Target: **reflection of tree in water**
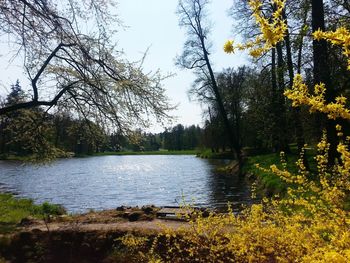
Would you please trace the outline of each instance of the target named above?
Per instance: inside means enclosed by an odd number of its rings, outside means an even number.
[[[228,163],[224,160],[210,160],[211,170],[211,174],[210,172],[207,178],[208,199],[208,203],[213,207],[221,209],[225,209],[229,201],[231,203],[234,210],[238,210],[241,208],[241,204],[248,204],[252,203],[251,194],[249,184],[246,178],[235,175],[231,175],[219,174],[214,170],[219,165],[223,165]]]

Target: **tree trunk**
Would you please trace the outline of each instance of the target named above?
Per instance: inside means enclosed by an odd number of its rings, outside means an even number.
[[[278,102],[277,104],[278,99],[277,88],[276,67],[276,48],[272,48],[271,53],[271,85],[272,91],[271,89],[272,97],[271,107],[272,121],[272,132],[271,136],[272,142],[272,150],[273,152],[277,152],[280,150],[279,143],[278,121],[277,118],[279,113],[278,112],[278,106],[277,108]]]
[[[305,144],[304,133],[303,125],[301,119],[300,113],[300,109],[298,106],[297,108],[293,107],[292,112],[294,121],[296,140],[297,138],[297,143],[298,153],[300,154],[302,151]],[[294,75],[293,64],[291,48],[289,30],[287,29],[286,35],[284,39],[285,40],[287,59],[287,65],[289,80],[289,88],[293,88],[292,87],[294,80]],[[298,58],[298,73],[300,73],[301,63],[302,41],[300,44]],[[303,163],[306,168],[310,167],[309,166],[306,156],[304,154],[303,159]],[[284,11],[283,13],[283,17],[287,22],[287,18]]]
[[[335,97],[335,89],[332,87],[330,71],[328,59],[328,45],[326,40],[313,40],[313,60],[314,66],[313,70],[314,80],[314,84],[324,83],[326,87],[326,91],[325,96],[326,102],[329,103],[333,101]],[[327,140],[330,145],[328,156],[329,165],[333,165],[335,163],[335,159],[338,155],[337,150],[337,133],[335,129],[336,121],[327,119],[325,118],[325,126],[327,133]],[[325,31],[324,8],[323,0],[312,0],[312,32],[319,30]]]
[[[227,112],[223,104],[223,101],[217,85],[216,79],[213,71],[211,65],[205,45],[204,40],[204,38],[201,38],[201,41],[204,57],[206,64],[207,68],[209,72],[212,88],[214,92],[220,115],[221,115],[227,135],[228,135],[231,148],[235,149],[235,154],[239,165],[240,171],[243,163],[242,153],[241,150],[241,146],[237,137],[237,135],[234,130],[231,126],[229,122]]]
[[[284,94],[283,94],[285,89],[284,76],[284,66],[283,53],[281,43],[278,43],[276,47],[277,55],[277,71],[278,89],[277,94],[278,98],[277,103],[277,118],[278,122],[277,124],[277,128],[279,132],[279,147],[280,147],[279,151],[283,151],[287,153],[290,152],[290,151],[287,138],[287,131],[286,110],[285,99]]]

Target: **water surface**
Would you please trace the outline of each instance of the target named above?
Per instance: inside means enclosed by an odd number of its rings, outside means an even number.
[[[194,205],[215,208],[226,206],[228,201],[232,202],[237,206],[241,203],[250,203],[249,190],[244,181],[235,176],[224,176],[215,174],[214,169],[217,164],[194,156],[182,155],[144,156],[107,156],[84,158],[63,159],[55,161],[48,165],[35,166],[12,161],[0,161],[0,191],[6,190],[17,194],[21,197],[31,198],[38,203],[46,201],[63,205],[70,212],[84,212],[90,209],[100,210],[114,208],[122,205],[137,206],[152,204],[159,206],[166,205],[179,205],[184,197],[187,201],[191,201]]]

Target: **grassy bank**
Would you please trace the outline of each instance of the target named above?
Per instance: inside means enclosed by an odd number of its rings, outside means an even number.
[[[36,205],[32,200],[28,199],[19,199],[10,194],[4,193],[0,193],[0,234],[8,233],[15,230],[17,225],[25,218],[30,217],[41,219],[49,215],[57,215],[64,214],[65,210],[59,205],[50,204],[46,202],[40,205]]]
[[[284,182],[277,176],[275,174],[263,171],[256,167],[256,163],[257,164],[264,168],[269,168],[271,165],[280,163],[280,158],[278,154],[267,154],[263,155],[252,156],[248,157],[243,167],[243,172],[251,181],[256,180],[257,185],[257,189],[259,194],[267,196],[272,196],[273,194],[282,193],[286,190],[286,186]],[[289,166],[291,166],[291,158],[287,158],[289,159]]]
[[[246,174],[249,179],[256,180],[257,184],[257,189],[259,193],[265,196],[271,196],[275,194],[282,194],[286,191],[287,186],[279,177],[271,172],[267,172],[260,169],[256,167],[256,163],[260,165],[260,167],[268,169],[271,165],[276,164],[278,168],[282,169],[281,160],[280,154],[274,153],[270,154],[263,154],[259,155],[249,156],[245,162],[243,168],[243,174]],[[298,170],[296,163],[299,158],[296,148],[292,146],[290,154],[286,154],[287,170],[296,173]],[[315,149],[309,148],[311,149],[306,150],[306,156],[312,172],[315,170],[316,164],[314,159],[315,153]]]

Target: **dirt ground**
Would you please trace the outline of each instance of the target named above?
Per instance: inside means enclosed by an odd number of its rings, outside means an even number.
[[[185,221],[178,221],[174,217],[170,220],[158,218],[157,212],[161,210],[161,208],[150,206],[139,208],[127,208],[123,207],[115,209],[76,215],[66,215],[46,218],[46,220],[40,220],[32,218],[27,218],[23,219],[16,232],[10,235],[4,236],[0,236],[0,262],[86,262],[125,262],[123,261],[107,261],[110,254],[121,249],[119,239],[128,233],[140,236],[154,237],[163,231],[165,227],[175,229],[182,227],[189,227],[189,223]],[[138,262],[132,261],[128,260],[128,262]]]
[[[154,213],[147,214],[140,210],[134,208],[123,211],[108,210],[97,212],[89,212],[89,213],[72,216],[61,216],[54,218],[50,218],[47,220],[32,220],[30,219],[26,222],[22,222],[21,229],[25,231],[34,231],[38,230],[43,231],[63,231],[72,230],[80,232],[103,231],[103,232],[110,231],[116,231],[135,232],[155,234],[164,229],[164,226],[175,229],[188,225],[186,221],[174,220],[158,219]]]

